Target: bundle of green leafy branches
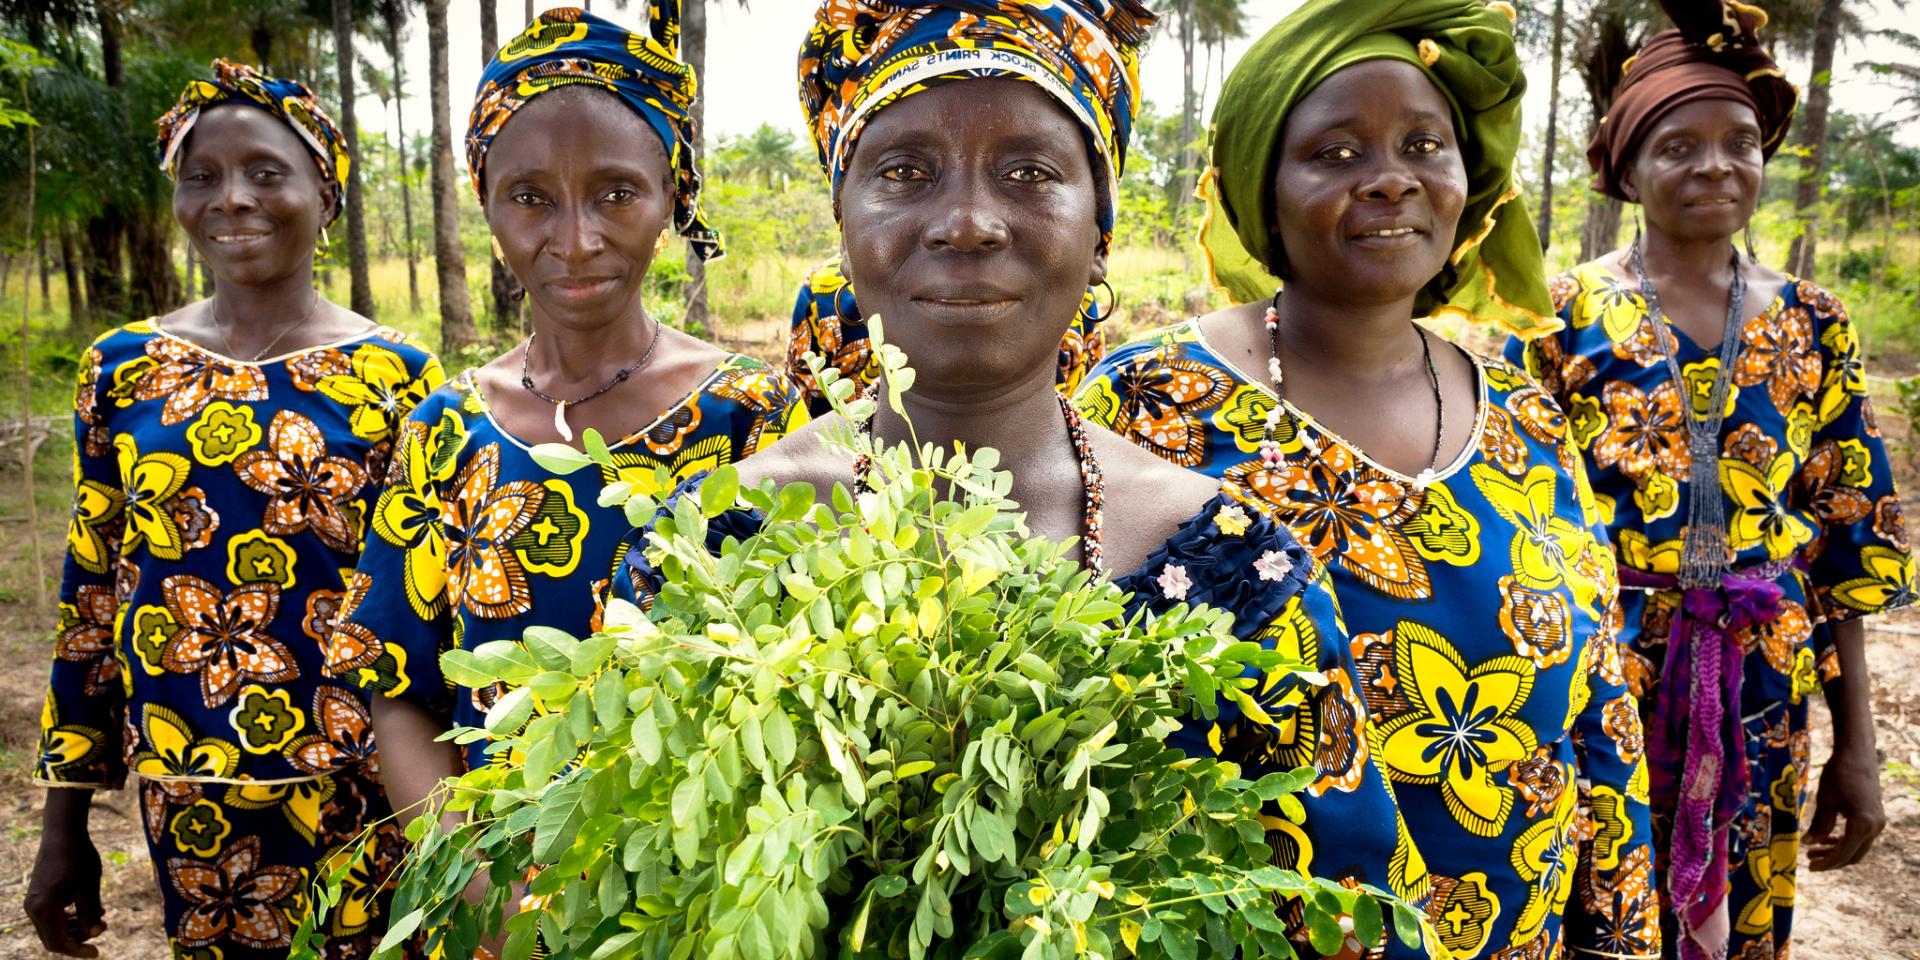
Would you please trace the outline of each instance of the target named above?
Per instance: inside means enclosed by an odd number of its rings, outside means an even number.
[[[665,580],[648,613],[614,600],[602,633],[579,639],[546,629],[442,657],[446,676],[468,687],[509,686],[478,732],[504,760],[452,780],[447,803],[468,818],[449,831],[434,816],[415,820],[383,951],[421,935],[446,956],[468,956],[531,869],[531,906],[504,920],[506,957],[528,958],[539,943],[553,958],[1068,957],[1294,956],[1280,912],[1291,898],[1316,952],[1334,952],[1349,932],[1370,944],[1382,938],[1386,911],[1403,940],[1418,943],[1420,914],[1376,889],[1353,890],[1269,864],[1262,806],[1298,819],[1307,769],[1242,780],[1233,764],[1186,757],[1163,741],[1191,713],[1212,714],[1220,692],[1254,713],[1245,668],[1286,669],[1272,653],[1233,638],[1229,614],[1204,608],[1129,615],[1123,590],[1080,569],[1063,544],[1028,535],[993,450],[884,449],[844,428],[828,442],[874,458],[871,493],[836,487],[825,505],[806,484],[743,489],[729,468],[660,508],[646,550]],[[896,348],[881,347],[893,409],[913,377]],[[605,446],[590,440],[587,454],[547,447],[540,454],[559,468],[606,460]],[[843,380],[828,386],[840,410],[856,421],[875,409]],[[492,887],[479,905],[461,895],[484,872]],[[715,527],[758,531],[713,545]],[[658,505],[634,499],[628,515],[648,519]],[[726,525],[742,508],[758,512],[760,523]]]

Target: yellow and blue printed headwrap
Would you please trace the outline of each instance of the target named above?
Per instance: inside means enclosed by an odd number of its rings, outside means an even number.
[[[945,81],[983,77],[1015,77],[1033,82],[1054,97],[1082,124],[1106,174],[1100,217],[1103,250],[1111,238],[1119,178],[1139,102],[1138,67],[1141,47],[1157,17],[1136,0],[822,0],[799,57],[800,93],[812,136],[836,202],[853,146],[867,120],[880,108]]]
[[[247,104],[267,110],[286,122],[313,156],[324,180],[335,184],[334,204],[326,217],[329,225],[338,217],[345,204],[345,187],[351,164],[341,132],[321,108],[308,87],[301,81],[268,76],[248,65],[217,58],[212,61],[213,78],[190,81],[172,108],[157,120],[160,167],[171,180],[176,176],[180,148],[204,109],[231,103]]]
[[[534,97],[562,86],[584,84],[607,90],[649,124],[666,148],[675,179],[674,227],[702,260],[718,259],[724,252],[720,234],[705,221],[698,204],[702,178],[695,165],[696,135],[689,110],[699,90],[693,68],[679,59],[679,25],[682,0],[651,0],[647,35],[638,34],[578,8],[552,8],[535,19],[521,34],[500,48],[483,72],[470,117],[466,140],[468,165],[475,194],[484,200],[484,165],[489,146],[514,112]]]

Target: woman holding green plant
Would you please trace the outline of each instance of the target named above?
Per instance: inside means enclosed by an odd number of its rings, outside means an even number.
[[[353,873],[330,923],[320,931],[328,957],[364,956],[383,917],[382,881],[400,852],[359,696],[323,671],[323,642],[346,591],[342,572],[360,556],[362,517],[383,486],[387,462],[409,410],[443,380],[438,360],[402,335],[327,301],[313,286],[314,253],[342,208],[349,161],[343,138],[304,84],[217,59],[210,77],[193,80],[158,125],[161,166],[173,182],[173,213],[218,288],[214,297],[107,332],[86,353],[75,402],[75,500],[35,782],[51,787],[25,909],[46,949],[69,956],[98,956],[89,940],[107,927],[100,900],[101,861],[86,828],[93,795],[134,775],[169,942],[181,957],[284,958],[303,915],[301,890],[317,871],[339,866]],[[349,857],[342,851],[368,827],[373,835]]]
[[[378,693],[372,713],[396,807],[414,814],[441,779],[490,763],[483,741],[462,750],[434,738],[457,726],[477,726],[503,690],[457,688],[440,671],[441,652],[519,637],[533,624],[586,634],[600,620],[594,599],[614,569],[631,525],[618,506],[629,491],[654,492],[689,474],[734,462],[786,433],[802,413],[787,385],[761,363],[693,339],[650,316],[642,300],[647,269],[672,232],[687,238],[699,257],[718,256],[721,242],[701,215],[689,105],[696,91],[693,70],[678,59],[678,0],[655,0],[644,36],[572,7],[548,10],[499,51],[482,76],[466,139],[472,182],[501,256],[524,288],[532,330],[525,344],[433,392],[410,418],[395,458],[392,485],[371,511],[367,549],[327,655],[331,671]],[[606,468],[583,477],[555,474],[531,455],[536,442],[572,443],[581,430],[588,448],[607,452]]]
[[[1588,153],[1598,191],[1639,206],[1645,218],[1632,243],[1555,279],[1552,288],[1563,330],[1507,348],[1560,400],[1594,481],[1622,568],[1625,669],[1646,724],[1658,856],[1656,873],[1672,957],[1784,957],[1788,946],[1810,766],[1808,698],[1823,689],[1834,720],[1834,747],[1817,786],[1807,839],[1814,870],[1840,869],[1864,858],[1883,824],[1862,618],[1913,602],[1912,558],[1900,500],[1864,383],[1858,334],[1833,295],[1808,280],[1778,274],[1753,256],[1750,224],[1761,194],[1765,162],[1785,138],[1797,96],[1758,38],[1766,14],[1736,2],[1676,0],[1663,4],[1677,27],[1657,35],[1637,54]]]
[[[1432,880],[1429,915],[1453,955],[1504,960],[1572,952],[1633,959],[1659,956],[1640,721],[1620,667],[1614,562],[1561,410],[1514,366],[1479,360],[1430,334],[1416,319],[1445,313],[1530,330],[1550,323],[1538,244],[1511,175],[1524,82],[1512,38],[1512,6],[1475,0],[1310,0],[1257,41],[1222,88],[1205,187],[1212,207],[1201,234],[1214,274],[1239,304],[1117,349],[1088,377],[1076,401],[1086,414],[1162,457],[1220,477],[1235,497],[1275,512],[1331,571],[1356,656],[1367,731]]]

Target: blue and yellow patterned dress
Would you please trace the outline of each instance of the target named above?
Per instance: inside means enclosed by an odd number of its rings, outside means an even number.
[[[1327,571],[1269,511],[1222,493],[1204,505],[1135,570],[1113,581],[1130,592],[1129,611],[1163,612],[1176,604],[1206,605],[1235,614],[1235,637],[1281,652],[1289,662],[1312,665],[1322,683],[1289,672],[1259,679],[1250,692],[1269,720],[1259,723],[1222,695],[1214,722],[1189,719],[1168,741],[1191,756],[1218,756],[1239,764],[1245,778],[1311,767],[1317,777],[1297,796],[1308,814],[1298,824],[1270,810],[1265,838],[1276,866],[1355,885],[1372,884],[1417,905],[1424,904],[1432,884],[1396,806],[1392,789],[1367,738],[1355,735],[1367,721],[1356,677],[1361,675]],[[615,579],[612,595],[647,608],[662,582],[661,569],[649,558],[645,529],[634,532],[623,575]],[[728,538],[746,539],[760,533],[765,517],[753,509],[734,509],[710,520],[706,543],[717,554]],[[1386,956],[1361,944],[1350,928],[1341,952],[1330,956],[1349,960]],[[1298,899],[1281,907],[1291,937],[1307,950]],[[1435,930],[1426,929],[1427,948],[1409,951],[1388,933],[1400,958],[1437,956]],[[694,495],[702,477],[683,484],[674,497]]]
[[[1274,511],[1332,573],[1357,671],[1354,688],[1366,707],[1352,724],[1387,775],[1415,850],[1431,873],[1428,917],[1455,957],[1544,960],[1569,949],[1626,957],[1658,956],[1643,743],[1618,653],[1615,568],[1563,417],[1551,399],[1510,365],[1477,361],[1481,394],[1472,444],[1426,488],[1375,463],[1302,412],[1287,405],[1275,432],[1280,456],[1269,463],[1258,452],[1275,394],[1222,358],[1189,321],[1114,350],[1089,376],[1075,400],[1083,413],[1163,458],[1221,478],[1229,495]]]
[[[756,359],[729,354],[701,383],[652,422],[610,446],[618,470],[555,475],[533,460],[528,446],[499,426],[470,373],[457,378],[423,402],[406,425],[388,489],[373,511],[366,551],[352,580],[347,606],[327,647],[328,669],[350,683],[420,705],[456,726],[482,727],[486,710],[502,691],[458,689],[440,673],[439,655],[457,646],[470,649],[494,640],[519,640],[528,626],[546,626],[582,637],[597,628],[602,597],[632,528],[619,505],[600,506],[599,493],[608,482],[628,481],[638,493],[659,494],[654,471],[663,466],[676,480],[729,464],[771,443],[805,421],[793,387]],[[467,747],[467,763],[476,770],[488,760],[483,740]]]
[[[88,350],[76,393],[76,498],[69,530],[57,641],[34,780],[54,787],[119,788],[129,770],[140,778],[143,818],[164,904],[168,934],[178,950],[216,950],[227,959],[285,955],[313,869],[367,825],[387,815],[364,706],[356,694],[325,675],[322,653],[402,422],[443,377],[436,359],[395,331],[384,329],[258,363],[234,361],[161,330],[149,319],[105,333]],[[397,833],[352,880],[328,931],[342,955],[369,951],[379,906],[368,877],[395,864]]]
[[[1892,470],[1867,394],[1857,334],[1843,307],[1827,290],[1790,278],[1743,328],[1731,385],[1732,408],[1722,425],[1719,471],[1736,571],[1793,561],[1772,579],[1783,593],[1777,618],[1736,633],[1745,653],[1740,706],[1751,791],[1732,820],[1729,851],[1731,960],[1784,956],[1788,944],[1809,759],[1807,697],[1840,670],[1825,624],[1905,606],[1914,600],[1912,557]],[[1687,416],[1703,416],[1719,362],[1719,344],[1708,351],[1681,330],[1651,322],[1639,290],[1598,264],[1586,264],[1552,281],[1556,310],[1567,326],[1557,334],[1507,347],[1565,407],[1572,438],[1584,455],[1622,568],[1656,577],[1676,574],[1690,493]],[[1623,590],[1625,667],[1631,690],[1652,710],[1680,594],[1673,590]],[[1665,364],[1660,332],[1668,329],[1663,348],[1675,351],[1691,395],[1682,398]],[[1657,811],[1654,824],[1664,838],[1671,811]]]

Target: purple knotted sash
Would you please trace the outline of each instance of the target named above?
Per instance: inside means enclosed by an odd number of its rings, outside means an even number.
[[[1739,632],[1779,617],[1783,591],[1776,579],[1795,565],[1791,560],[1750,566],[1724,573],[1719,586],[1680,590],[1678,576],[1620,567],[1622,587],[1680,592],[1651,720],[1646,732],[1652,798],[1656,808],[1674,810],[1666,884],[1683,936],[1677,947],[1680,960],[1725,960],[1730,928],[1726,894],[1729,872],[1728,834],[1731,822],[1751,790],[1740,707],[1743,661]]]

